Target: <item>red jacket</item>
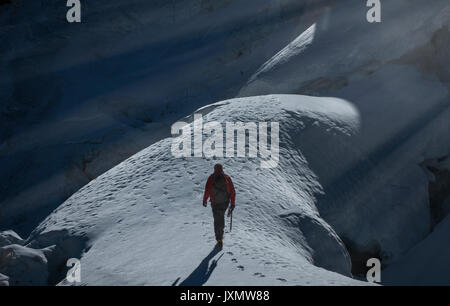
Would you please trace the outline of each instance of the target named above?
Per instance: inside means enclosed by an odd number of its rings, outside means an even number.
[[[214,181],[214,176],[215,172],[209,176],[207,181],[206,183],[204,195],[203,199],[203,203],[207,202],[208,198],[210,198],[210,202],[214,202],[214,196],[212,192],[211,193]],[[231,202],[231,205],[235,206],[235,191],[233,183],[231,179],[228,175],[224,174],[225,179],[226,183],[227,192],[229,193]]]

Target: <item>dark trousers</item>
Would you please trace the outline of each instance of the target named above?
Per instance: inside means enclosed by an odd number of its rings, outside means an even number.
[[[225,224],[225,213],[228,207],[229,203],[227,202],[225,203],[213,203],[211,204],[213,216],[214,218],[214,228],[216,239],[216,240],[220,240],[223,239],[224,230]]]

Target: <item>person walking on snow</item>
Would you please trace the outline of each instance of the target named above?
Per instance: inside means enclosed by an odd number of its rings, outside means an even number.
[[[230,217],[235,205],[235,191],[233,183],[230,177],[223,172],[223,168],[221,164],[216,164],[214,167],[214,173],[209,176],[206,183],[202,206],[207,207],[207,200],[210,199],[214,221],[214,229],[218,247],[222,247],[224,230],[225,223],[224,216],[227,209],[231,201],[227,216]]]

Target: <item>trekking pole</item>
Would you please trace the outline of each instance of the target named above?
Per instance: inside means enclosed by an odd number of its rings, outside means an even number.
[[[230,233],[232,229],[232,221],[233,211],[231,211],[230,218]]]

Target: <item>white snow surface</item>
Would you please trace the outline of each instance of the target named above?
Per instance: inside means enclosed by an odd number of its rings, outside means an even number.
[[[353,102],[360,114],[361,130],[353,139],[351,147],[340,152],[339,164],[311,163],[311,168],[320,177],[325,193],[318,206],[324,219],[331,224],[341,238],[350,241],[361,253],[372,246],[380,251],[373,256],[381,257],[384,263],[392,262],[428,235],[431,229],[428,187],[429,174],[420,166],[423,161],[449,155],[450,147],[448,136],[450,129],[450,3],[446,0],[434,0],[432,4],[418,0],[382,1],[382,22],[371,24],[365,19],[368,8],[359,1],[342,1],[325,14],[305,32],[276,54],[259,68],[240,91],[240,97],[267,94],[302,94],[337,97]]]
[[[386,283],[446,283],[445,260],[433,257],[445,240],[448,217],[430,235],[430,211],[427,184],[433,177],[420,164],[450,154],[448,138],[450,127],[450,33],[450,5],[448,1],[396,0],[382,3],[382,24],[368,24],[364,18],[368,7],[356,1],[343,0],[331,10],[322,2],[316,6],[324,14],[319,20],[302,14],[283,23],[294,0],[282,3],[253,1],[246,11],[236,2],[208,1],[183,1],[173,7],[165,1],[152,2],[143,9],[141,0],[132,1],[125,11],[120,0],[90,3],[91,21],[82,32],[60,27],[56,33],[50,31],[45,19],[62,11],[56,3],[44,6],[52,12],[39,10],[40,0],[18,9],[14,16],[8,8],[1,12],[4,57],[0,85],[6,97],[1,147],[5,192],[0,208],[3,221],[23,214],[41,219],[63,199],[101,172],[150,143],[154,144],[84,186],[41,223],[25,243],[10,233],[0,233],[1,244],[16,243],[37,250],[62,242],[57,254],[76,254],[85,238],[88,242],[82,261],[83,284],[362,284],[342,275],[349,275],[350,261],[340,239],[350,241],[361,252],[378,245],[383,263],[394,263],[386,271]],[[238,197],[233,232],[226,234],[224,252],[210,253],[213,246],[211,211],[200,206],[204,184],[215,160],[197,159],[174,159],[170,154],[169,123],[207,103],[231,96],[238,93],[249,98],[220,102],[200,109],[208,120],[280,121],[282,130],[281,159],[277,169],[260,169],[258,160],[244,159],[219,160],[237,184]],[[254,97],[267,94],[300,94],[338,97],[344,100],[280,95]],[[17,219],[24,228],[34,225],[32,221]],[[27,20],[29,11],[38,12],[32,20]],[[435,274],[420,268],[427,263]],[[400,275],[407,267],[414,271]],[[40,58],[27,60],[37,53]],[[214,268],[209,275],[208,264]]]
[[[217,0],[99,0],[82,3],[82,22],[74,26],[65,20],[67,8],[63,0],[35,0],[30,2],[18,1],[2,5],[0,11],[0,51],[0,90],[5,100],[0,109],[0,165],[3,170],[0,174],[4,187],[0,191],[0,229],[15,229],[26,235],[55,208],[76,191],[91,180],[147,146],[167,136],[171,122],[190,113],[199,107],[233,97],[258,67],[278,50],[308,27],[330,1],[296,0],[279,1],[265,0],[229,1]]]
[[[0,286],[9,286],[9,278],[6,276],[2,274],[0,274]]]
[[[0,232],[0,247],[1,247],[13,244],[20,244],[20,245],[24,243],[23,239],[16,233],[14,231],[10,230],[6,231],[4,231]]]
[[[359,129],[359,114],[350,103],[340,99],[285,95],[273,95],[227,100],[202,109],[203,121],[256,121],[280,121],[280,161],[278,167],[271,169],[261,169],[259,160],[250,158],[228,158],[215,160],[203,158],[174,158],[170,151],[172,138],[163,139],[131,157],[83,187],[60,206],[32,233],[29,242],[51,233],[66,230],[72,237],[88,237],[88,250],[81,257],[82,284],[95,285],[348,285],[367,284],[350,278],[350,261],[348,253],[336,233],[321,217],[316,207],[316,195],[321,193],[321,184],[309,167],[309,160],[302,153],[302,145],[323,149],[316,142],[317,137],[345,145]],[[232,232],[226,231],[223,251],[214,250],[215,243],[210,205],[205,209],[201,204],[205,183],[214,163],[223,162],[225,172],[233,178],[237,193]],[[297,137],[303,130],[308,136],[299,143]],[[329,151],[325,163],[333,160],[335,152]]]
[[[33,285],[43,286],[48,284],[49,273],[47,256],[50,256],[54,249],[54,245],[43,249],[35,249],[16,244],[0,247],[0,286],[3,281],[3,285],[17,285],[21,286],[28,285],[28,286]]]

